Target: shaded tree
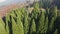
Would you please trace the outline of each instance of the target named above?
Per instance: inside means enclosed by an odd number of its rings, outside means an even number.
[[[30,33],[31,34],[36,34],[36,25],[34,19],[33,19],[31,24]]]

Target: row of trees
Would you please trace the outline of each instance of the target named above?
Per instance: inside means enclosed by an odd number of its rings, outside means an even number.
[[[0,18],[0,24],[1,22],[0,27],[1,27],[0,30],[0,34],[60,34],[60,14],[57,9],[57,6],[51,7],[53,8],[48,8],[48,7],[44,10],[41,9],[39,4],[37,3],[35,3],[33,7],[34,7],[34,8],[31,13],[28,13],[26,10],[26,8],[21,8],[12,10],[9,14],[2,18]]]

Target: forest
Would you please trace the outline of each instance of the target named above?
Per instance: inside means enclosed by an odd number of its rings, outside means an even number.
[[[43,3],[42,0],[41,1],[33,3],[33,5],[31,6],[19,8],[13,9],[9,12],[10,13],[5,16],[1,18],[0,19],[0,34],[60,34],[60,11],[57,5],[53,4],[54,5],[50,5],[50,2],[47,2]],[[32,11],[30,12],[29,13],[28,8],[30,8],[33,7]],[[47,1],[48,1],[49,0],[47,0]]]

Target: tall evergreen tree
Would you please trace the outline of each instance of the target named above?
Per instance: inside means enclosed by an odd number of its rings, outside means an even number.
[[[48,16],[46,16],[44,26],[44,27],[43,31],[44,29],[43,33],[46,34],[47,34],[48,30]]]
[[[53,13],[56,20],[57,14],[57,6],[54,6],[53,9]]]
[[[14,17],[11,18],[12,22],[12,34],[19,34],[20,32],[18,27],[14,19],[12,18]]]
[[[36,34],[36,25],[34,19],[33,19],[31,24],[30,33],[31,34]]]
[[[24,34],[24,30],[22,21],[21,20],[21,14],[17,16],[17,25],[19,29],[19,33],[22,34]]]
[[[26,14],[24,17],[24,30],[25,34],[29,33],[28,32],[29,27],[28,16]]]
[[[45,18],[44,13],[45,12],[41,11],[41,15],[38,25],[38,29],[37,33],[42,34],[43,32],[44,26],[44,22]]]
[[[36,2],[33,7],[34,7],[34,11],[37,12],[39,11],[39,4],[40,3]]]
[[[56,20],[57,14],[57,6],[55,6],[51,8],[50,11],[50,18],[54,17]]]
[[[2,19],[0,17],[0,34],[7,34],[6,30],[5,29],[5,25]]]
[[[10,20],[9,15],[10,17],[9,13],[6,17],[6,25],[5,23],[6,27],[7,34],[9,34],[9,28],[8,24]]]
[[[49,14],[50,18],[49,16],[50,20],[50,24],[49,27],[52,31],[52,28],[54,28],[54,23],[57,17],[57,7],[56,6],[52,7],[52,8],[50,12],[50,16]]]
[[[55,21],[54,17],[52,17],[49,27],[50,29],[48,30],[51,30],[51,32],[54,27],[54,21]]]
[[[35,5],[34,3],[34,8],[32,12],[32,17],[31,18],[37,19],[37,16],[39,12],[40,14],[39,5],[37,1]]]

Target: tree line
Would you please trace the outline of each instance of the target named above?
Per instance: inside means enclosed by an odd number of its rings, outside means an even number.
[[[60,14],[57,8],[57,6],[54,6],[50,8],[49,9],[47,6],[45,10],[41,10],[41,5],[39,3],[35,3],[33,6],[34,9],[33,9],[31,13],[29,13],[26,11],[26,7],[24,7],[16,9],[10,11],[10,13],[5,16],[6,17],[0,18],[0,34],[60,34]]]

